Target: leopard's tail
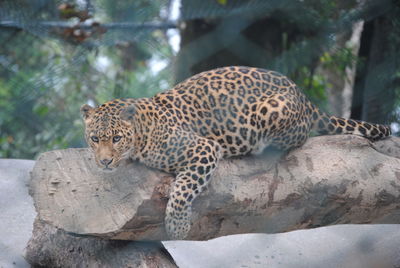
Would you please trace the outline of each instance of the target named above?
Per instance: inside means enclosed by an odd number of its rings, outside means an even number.
[[[391,135],[391,131],[390,126],[383,125],[379,124],[375,124],[351,119],[347,119],[339,117],[334,116],[330,116],[323,112],[318,109],[313,109],[313,130],[322,135],[337,134],[353,134],[362,136],[371,140],[379,140]]]

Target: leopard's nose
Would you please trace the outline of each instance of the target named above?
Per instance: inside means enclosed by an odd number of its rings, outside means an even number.
[[[104,159],[100,160],[100,163],[106,166],[108,166],[110,164],[112,164],[110,163],[114,160],[112,159]]]

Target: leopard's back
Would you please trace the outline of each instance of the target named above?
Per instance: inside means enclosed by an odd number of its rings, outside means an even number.
[[[199,135],[216,141],[222,146],[224,156],[232,156],[260,152],[269,145],[284,149],[301,145],[305,141],[312,126],[312,114],[315,109],[294,83],[285,76],[276,72],[257,68],[243,67],[225,67],[201,73],[186,80],[176,86],[171,90],[156,95],[152,100],[158,105],[165,108],[169,111],[174,111],[173,115],[184,129],[195,132]]]

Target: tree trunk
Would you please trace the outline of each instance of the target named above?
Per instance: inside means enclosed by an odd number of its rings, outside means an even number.
[[[335,65],[333,66],[324,66],[322,63],[317,69],[317,73],[321,74],[327,81],[327,86],[326,91],[328,99],[328,105],[327,109],[330,114],[346,118],[350,118],[350,114],[352,99],[354,82],[356,73],[356,62],[354,59],[357,57],[360,45],[360,40],[364,22],[360,21],[353,24],[352,29],[335,34],[335,44],[331,50],[331,54],[340,53],[347,53],[347,49],[354,56],[350,59],[353,61],[347,63],[344,69],[340,66]]]
[[[146,242],[114,241],[109,241],[94,237],[86,238],[74,236],[45,223],[37,218],[34,223],[33,235],[28,244],[26,251],[25,257],[30,264],[34,267],[96,267],[119,268],[137,267],[160,268],[168,268],[177,267],[172,258],[160,242]]]
[[[389,5],[389,10],[385,14],[365,23],[361,39],[361,45],[359,55],[361,59],[358,68],[352,105],[351,117],[357,119],[369,121],[377,123],[385,123],[395,120],[390,120],[390,116],[396,105],[396,91],[400,85],[400,81],[398,74],[400,67],[400,54],[399,49],[400,43],[398,22],[400,22],[400,7],[389,2],[385,1],[384,5]]]
[[[194,201],[192,227],[187,239],[204,240],[225,235],[256,232],[273,233],[344,223],[400,223],[400,139],[393,137],[374,143],[358,136],[346,135],[344,136],[324,136],[312,138],[303,146],[285,155],[279,160],[276,154],[254,157],[250,156],[237,159],[221,160],[208,189]],[[129,164],[112,173],[106,173],[97,169],[92,156],[88,149],[68,149],[49,152],[42,154],[33,169],[30,189],[40,219],[67,232],[83,235],[92,235],[109,239],[134,240],[168,240],[163,225],[164,212],[170,186],[173,180],[172,176],[136,163]]]

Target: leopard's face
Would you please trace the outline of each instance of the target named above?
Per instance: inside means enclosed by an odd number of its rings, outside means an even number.
[[[129,121],[123,120],[119,114],[120,111],[113,111],[104,107],[93,108],[88,105],[84,105],[81,109],[82,115],[84,119],[85,129],[85,134],[86,142],[93,151],[98,167],[106,171],[111,171],[116,169],[122,162],[122,160],[129,158],[130,153],[133,148],[134,135],[132,125]]]

